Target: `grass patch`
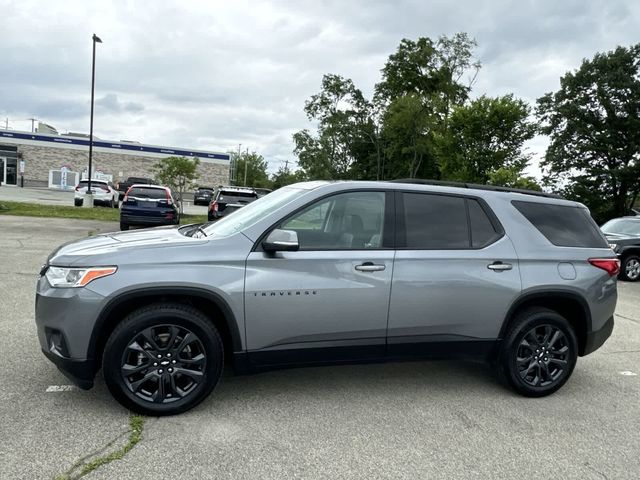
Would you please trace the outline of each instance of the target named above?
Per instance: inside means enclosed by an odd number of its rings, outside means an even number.
[[[73,480],[78,479],[90,473],[100,467],[113,461],[121,459],[138,443],[142,440],[142,436],[145,422],[144,417],[136,415],[132,415],[129,420],[129,436],[127,442],[120,448],[114,451],[101,456],[96,456],[91,454],[79,460],[66,472],[55,477],[54,480]],[[109,443],[103,448],[98,451],[101,452],[114,444],[117,439]]]
[[[29,216],[33,217],[64,218],[77,219],[119,222],[120,214],[119,209],[104,207],[85,208],[72,206],[50,205],[44,205],[32,203],[5,201],[0,201],[0,215]],[[194,215],[182,214],[180,220],[180,224],[199,223],[207,222],[207,215]]]

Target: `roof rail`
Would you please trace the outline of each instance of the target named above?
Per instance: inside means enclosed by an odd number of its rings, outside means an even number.
[[[451,187],[473,189],[524,194],[548,198],[563,199],[560,195],[532,190],[489,185],[476,184],[470,183],[424,179],[409,178],[411,179],[405,179],[389,180],[393,183],[401,183],[427,185]]]

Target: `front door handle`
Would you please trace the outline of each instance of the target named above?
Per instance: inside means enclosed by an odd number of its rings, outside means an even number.
[[[379,264],[375,264],[372,262],[365,262],[363,263],[355,266],[355,269],[359,271],[368,272],[381,271],[385,270],[386,266],[384,265]]]
[[[496,261],[491,264],[488,265],[487,268],[496,271],[503,271],[510,270],[513,268],[511,263],[504,263],[500,261]]]

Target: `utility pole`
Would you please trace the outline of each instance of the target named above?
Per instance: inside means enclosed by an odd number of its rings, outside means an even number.
[[[246,188],[247,184],[247,173],[248,155],[248,147],[246,150],[245,159],[245,163],[244,180],[243,184]]]
[[[35,131],[35,121],[37,121],[37,119],[35,118],[31,118],[27,119],[30,120],[32,124],[32,133],[36,132]]]
[[[6,117],[5,122],[5,129],[8,130],[9,128],[9,121],[8,117]]]

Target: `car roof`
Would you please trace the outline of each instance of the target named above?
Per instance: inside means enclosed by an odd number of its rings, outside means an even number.
[[[159,185],[147,184],[134,184],[129,188],[149,188],[156,189],[171,190],[167,187]]]

